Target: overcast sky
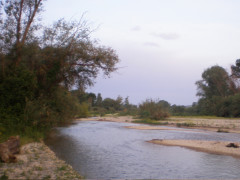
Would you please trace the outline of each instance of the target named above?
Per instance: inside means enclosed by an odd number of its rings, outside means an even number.
[[[93,28],[100,27],[92,35],[92,37],[98,39],[100,44],[112,47],[118,54],[121,61],[117,66],[122,67],[108,79],[101,76],[97,79],[94,87],[87,89],[88,92],[101,93],[104,98],[108,97],[116,99],[119,94],[123,97],[129,96],[130,103],[139,104],[147,98],[162,99],[167,101],[172,104],[183,105],[190,105],[197,100],[195,82],[201,79],[201,74],[205,69],[214,65],[219,65],[227,69],[240,57],[240,0],[48,0],[45,4],[45,12],[42,18],[47,22],[53,22],[62,17],[67,20],[74,19],[78,20],[85,11],[85,18]]]

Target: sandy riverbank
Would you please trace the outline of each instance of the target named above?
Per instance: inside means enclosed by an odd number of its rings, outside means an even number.
[[[195,129],[211,131],[216,132],[221,131],[219,132],[240,133],[240,119],[223,119],[203,118],[182,117],[172,117],[161,122],[163,123],[165,127],[170,127],[166,130],[171,130],[171,127],[180,127],[184,128],[183,131],[186,131],[186,127],[188,129]],[[127,123],[131,123],[138,119],[135,119],[131,116],[107,116],[105,117],[84,118],[79,119],[77,120],[84,121],[103,121]],[[154,126],[135,126],[131,128],[133,128],[143,130],[165,130],[167,129],[165,128],[161,128]],[[182,129],[177,129],[180,130]]]
[[[233,133],[240,133],[240,119],[238,118],[239,119],[233,118],[235,119],[227,118],[217,118],[207,117],[203,118],[193,117],[170,117],[167,121],[169,126],[180,126],[186,128],[195,129],[199,129],[211,131],[215,131],[215,132],[219,131]],[[183,126],[186,125],[188,126]]]
[[[229,155],[233,156],[240,157],[240,148],[232,148],[226,147],[230,142],[209,141],[190,140],[152,140],[147,142],[151,143],[168,146],[178,146],[187,148],[200,151],[217,154],[225,155]],[[239,144],[238,142],[237,144]]]
[[[76,120],[81,121],[103,121],[116,122],[127,123],[131,123],[135,120],[137,120],[132,118],[134,117],[130,116],[105,116],[103,117],[97,117],[81,118]]]
[[[48,148],[44,143],[31,143],[25,145],[21,147],[21,153],[17,157],[17,163],[0,163],[0,177],[4,175],[11,179],[81,179],[81,177],[78,173],[74,171],[72,167],[56,157],[55,153]]]
[[[177,128],[169,127],[153,126],[126,126],[124,127],[130,129],[145,130],[161,130],[176,131],[182,131],[187,132],[191,131],[190,132],[194,130],[188,129]],[[198,131],[195,130],[194,132],[198,132]],[[199,132],[201,132],[203,131],[199,130]]]

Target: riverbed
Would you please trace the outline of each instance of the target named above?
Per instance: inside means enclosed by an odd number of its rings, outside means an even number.
[[[226,133],[220,133],[194,130],[190,131],[182,131],[182,129],[170,130],[146,130],[128,129],[124,127],[134,124],[110,122],[88,121],[82,121],[68,127],[56,128],[55,135],[50,137],[46,142],[49,147],[62,159],[71,165],[75,170],[88,179],[221,179],[240,179],[239,168],[240,170],[240,158],[230,156],[211,154],[187,149],[181,147],[156,145],[146,142],[153,139],[175,139],[196,140],[229,141],[240,142],[240,134]]]

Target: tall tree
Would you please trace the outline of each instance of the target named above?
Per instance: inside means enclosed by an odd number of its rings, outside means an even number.
[[[31,42],[35,41],[37,37],[34,37],[34,32],[39,29],[40,26],[37,23],[36,18],[42,10],[42,0],[4,0],[6,1],[1,1],[3,5],[4,12],[0,12],[3,14],[3,18],[0,24],[0,44],[2,53],[8,53],[14,51],[12,55],[14,56],[13,60],[16,66],[18,66],[22,59],[22,49],[25,44]]]
[[[103,100],[100,92],[99,94],[98,92],[95,105],[99,107],[102,106],[102,100]]]
[[[78,21],[67,22],[63,19],[59,20],[50,27],[44,27],[38,23],[38,17],[43,9],[43,0],[4,0],[3,5],[2,12],[4,17],[0,25],[0,55],[6,57],[1,60],[2,67],[1,69],[5,71],[5,63],[7,62],[16,66],[22,65],[26,66],[33,71],[37,72],[37,78],[42,87],[48,91],[54,86],[61,84],[68,88],[69,88],[75,85],[82,89],[92,85],[100,70],[107,76],[112,72],[116,70],[116,65],[119,60],[117,54],[112,48],[99,45],[98,42],[90,38],[91,31],[87,24],[87,22],[82,19]],[[41,32],[43,32],[41,37]]]
[[[68,91],[73,87],[78,87],[81,93],[89,86],[93,85],[96,77],[98,76],[99,72],[103,72],[107,76],[117,69],[116,65],[119,61],[117,54],[112,48],[100,45],[96,40],[91,39],[91,30],[86,22],[83,18],[78,21],[74,21],[68,22],[63,19],[59,20],[49,27],[45,27],[39,23],[39,17],[43,9],[43,4],[44,0],[0,0],[0,95],[0,121],[4,120],[4,125],[9,122],[7,117],[11,117],[12,124],[16,125],[20,122],[24,122],[26,119],[33,121],[34,117],[39,117],[44,123],[49,119],[63,119],[63,114],[68,114],[66,110],[74,109],[76,104]],[[58,116],[55,118],[48,118],[52,115]],[[33,124],[45,124],[39,123],[31,122]],[[16,124],[13,119],[18,119]],[[16,114],[17,118],[11,116]],[[30,111],[34,116],[29,115]],[[68,109],[63,107],[68,105]],[[28,112],[27,119],[25,113]],[[71,117],[75,116],[72,112]],[[51,122],[49,124],[56,123]]]
[[[237,59],[234,66],[233,64],[231,67],[232,72],[232,76],[237,77],[235,78],[240,78],[240,59]]]
[[[125,108],[129,108],[130,106],[129,100],[129,96],[127,96],[124,100],[124,106]]]
[[[210,68],[209,68],[202,73],[202,80],[196,82],[196,83],[198,90],[197,95],[203,98],[211,98],[215,96],[225,97],[226,96],[230,94],[231,94],[230,87],[229,89],[230,80],[229,76],[225,69],[217,65]]]
[[[228,74],[225,69],[219,66],[214,66],[210,68],[209,68],[203,72],[202,76],[202,80],[196,82],[198,89],[197,95],[201,97],[198,102],[198,108],[200,112],[200,114],[208,115],[229,116],[230,116],[230,114],[227,109],[230,109],[226,107],[229,107],[227,99],[233,95],[235,93],[236,89],[235,85],[232,79]]]
[[[237,59],[234,66],[233,64],[231,67],[231,72],[232,74],[231,73],[232,83],[232,89],[233,89],[235,93],[239,93],[240,91],[240,59]]]

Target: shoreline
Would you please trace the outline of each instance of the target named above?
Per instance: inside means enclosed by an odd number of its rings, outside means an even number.
[[[239,133],[240,135],[240,119],[233,120],[231,119],[213,119],[189,118],[175,117],[164,120],[159,122],[168,123],[165,125],[155,125],[148,124],[142,123],[136,123],[132,122],[140,119],[135,119],[134,120],[132,116],[117,116],[115,117],[111,116],[107,116],[105,117],[83,118],[77,119],[77,121],[101,121],[112,122],[127,123],[138,124],[143,126],[133,126],[132,129],[148,130],[172,130],[172,128],[178,128],[177,130],[187,131],[187,129],[216,132],[223,133]],[[161,128],[159,126],[163,127],[164,126],[165,129]]]
[[[146,142],[155,144],[159,145],[170,146],[177,146],[186,148],[198,151],[204,152],[221,155],[229,155],[231,156],[240,158],[240,150],[239,148],[235,148],[225,147],[232,142],[220,141],[212,141],[194,140],[164,140],[154,139]],[[239,145],[239,142],[236,143]]]
[[[34,142],[21,146],[20,154],[16,155],[17,159],[17,163],[0,163],[0,178],[3,176],[7,177],[10,179],[82,179],[82,177],[68,164],[64,161],[58,158],[54,152],[46,145],[42,142],[38,143],[39,142]]]

